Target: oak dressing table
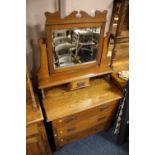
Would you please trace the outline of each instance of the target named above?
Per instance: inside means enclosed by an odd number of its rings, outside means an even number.
[[[39,43],[41,51],[41,62],[40,69],[38,73],[39,89],[41,89],[43,106],[45,113],[46,121],[51,127],[51,132],[54,138],[54,142],[57,149],[64,145],[81,138],[109,128],[119,100],[121,97],[121,92],[104,76],[111,74],[114,70],[108,65],[107,57],[109,37],[109,32],[104,37],[104,32],[105,28],[107,11],[101,12],[97,10],[94,17],[92,17],[83,11],[79,12],[75,11],[61,20],[59,12],[53,13],[45,12],[46,20],[45,28],[46,32],[46,39],[40,39]]]

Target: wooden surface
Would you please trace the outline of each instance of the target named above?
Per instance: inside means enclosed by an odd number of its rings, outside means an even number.
[[[56,147],[57,149],[66,144],[76,140],[87,136],[92,133],[95,133],[99,131],[108,129],[111,123],[113,116],[114,115],[118,104],[118,100],[114,100],[114,101],[106,103],[103,103],[103,104],[96,107],[76,113],[72,115],[65,117],[52,121],[52,125],[53,131]],[[98,128],[99,126],[99,130]]]
[[[118,72],[125,70],[129,70],[129,47],[128,43],[121,43],[117,45],[116,61],[115,59],[113,66],[114,64],[114,71],[111,75],[111,78],[112,80],[121,91],[124,87],[126,83],[126,81],[118,77]]]
[[[26,125],[28,125],[39,121],[43,120],[43,117],[42,113],[41,108],[38,101],[37,102],[37,108],[38,106],[37,111],[34,111],[32,106],[30,102],[27,101],[26,106]]]
[[[78,17],[76,16],[78,12],[76,11],[71,12],[69,15],[64,18],[61,18],[60,16],[60,12],[57,12],[53,13],[47,12],[45,13],[46,19],[46,25],[57,24],[69,24],[74,23],[72,24],[77,23],[93,23],[102,22],[106,22],[106,18],[107,12],[106,10],[102,12],[97,10],[95,13],[95,16],[93,17],[86,13],[87,12],[81,11],[79,12],[81,16],[82,17]]]
[[[44,125],[42,121],[38,121],[40,122],[36,122],[29,125],[27,125],[26,132],[26,155],[52,155],[49,144],[47,138],[47,136],[45,130]]]
[[[117,44],[117,51],[114,63],[113,64],[114,68],[114,72],[118,72],[124,70],[129,70],[129,43],[119,43],[121,44]]]
[[[101,105],[105,104],[114,100],[117,100],[121,98],[121,94],[116,87],[115,87],[108,83],[105,79],[101,78],[96,78],[98,79],[91,80],[91,86],[77,90],[73,91],[70,91],[70,92],[66,90],[65,86],[61,86],[53,88],[52,88],[46,93],[46,97],[43,101],[43,104],[45,111],[47,119],[47,122],[51,121],[70,115],[74,114],[81,111],[85,110]]]
[[[49,70],[48,63],[47,50],[45,41],[42,39],[40,39],[39,41],[40,51],[41,49],[40,56],[40,68],[38,74],[38,79],[40,80],[45,78],[49,78]]]
[[[31,103],[33,107],[33,110],[36,111],[37,111],[37,105],[36,100],[33,89],[32,84],[30,79],[28,69],[28,65],[26,68],[26,101]]]
[[[123,89],[125,86],[127,81],[123,79],[119,78],[119,77],[118,73],[113,73],[111,76],[111,78],[112,82],[116,84],[116,85],[120,90],[124,90]]]
[[[52,155],[50,147],[48,141],[46,133],[43,122],[43,117],[41,109],[37,96],[35,96],[37,103],[37,109],[38,110],[34,111],[31,103],[27,101],[26,106],[26,155]]]
[[[70,143],[83,137],[83,138],[96,133],[100,131],[103,131],[105,129],[105,125],[104,124],[100,124],[96,126],[94,126],[81,132],[71,135],[59,140],[58,142],[60,143],[58,143],[60,147],[66,144]]]
[[[94,108],[92,108],[88,110],[83,111],[67,117],[59,119],[53,122],[54,127],[57,129],[57,134],[59,138],[62,138],[70,135],[84,130],[102,123],[106,123],[110,117],[113,112],[114,108],[115,110],[118,102],[118,100],[115,101],[111,102],[106,104],[106,106],[104,105],[98,106]],[[110,106],[107,105],[111,104],[110,105]],[[74,116],[74,120],[73,118]]]
[[[111,62],[110,66],[113,67],[114,67],[113,64],[114,63],[117,50],[118,36],[120,36],[123,30],[129,30],[129,1],[127,0],[123,0],[119,1],[121,0],[117,1],[118,0],[114,1],[114,5],[112,19],[116,17],[116,15],[118,19],[115,24],[117,23],[116,32],[114,33],[114,37],[112,37],[114,40],[114,47],[112,51],[112,55]],[[111,30],[113,26],[113,25],[111,22]],[[112,22],[115,20],[110,21]],[[119,4],[119,8],[118,6]],[[125,28],[127,29],[124,29]]]
[[[86,87],[89,86],[90,86],[90,79],[88,78],[86,79],[78,80],[71,82],[68,84],[68,88],[69,90],[73,90]]]
[[[47,79],[41,80],[39,82],[39,89],[42,89],[55,86],[71,82],[77,80],[86,79],[84,78],[89,78],[102,75],[111,73],[114,71],[109,67],[108,66],[102,67],[103,66],[99,67],[91,68],[81,70],[76,72],[73,72],[71,71],[67,73],[62,76],[61,72],[60,74],[56,73],[58,74],[52,74],[51,73],[50,78],[45,78]],[[103,71],[104,69],[104,73]]]
[[[79,112],[75,114],[65,117],[58,119],[54,121],[55,126],[58,126],[56,127],[61,128],[65,126],[72,125],[76,124],[77,123],[86,118],[88,118],[92,116],[95,116],[108,115],[106,114],[113,110],[114,107],[115,109],[115,106],[114,106],[116,102],[115,100],[114,102],[112,102],[105,104],[89,109],[85,111]]]
[[[113,71],[114,73],[125,70],[129,70],[129,43],[117,43],[117,47],[116,51],[117,50],[114,63],[113,64]],[[109,47],[109,51],[112,51],[113,47],[113,44],[110,44]],[[110,59],[109,60],[110,62]]]

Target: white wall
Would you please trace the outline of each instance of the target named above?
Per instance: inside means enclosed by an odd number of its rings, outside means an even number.
[[[26,48],[27,54],[26,52],[27,58],[27,62],[30,73],[31,71],[35,74],[37,73],[35,73],[39,66],[39,61],[40,59],[38,43],[39,38],[43,37],[44,35],[44,31],[45,17],[44,13],[47,11],[52,12],[54,12],[58,9],[57,0],[26,0],[26,32],[27,36],[26,37],[26,44],[27,50]]]
[[[98,10],[102,11],[107,10],[108,12],[107,17],[106,32],[109,30],[109,26],[111,17],[113,4],[113,0],[61,0],[61,7],[62,15],[61,13],[62,17],[63,17],[67,15],[73,11],[76,10],[78,11],[83,10],[87,12],[88,14],[92,15],[92,12],[96,10]]]

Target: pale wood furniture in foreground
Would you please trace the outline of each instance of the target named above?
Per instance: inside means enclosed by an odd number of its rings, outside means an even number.
[[[45,129],[43,122],[43,116],[39,102],[38,97],[34,94],[32,86],[30,79],[28,75],[28,70],[27,73],[27,81],[28,79],[26,87],[27,92],[26,104],[26,154],[29,155],[50,155],[52,154],[50,148],[47,138],[46,132]],[[31,93],[28,92],[32,91],[31,92]],[[29,90],[30,89],[32,90]]]
[[[39,103],[38,104],[38,108],[36,112],[34,112],[32,106],[29,104],[26,105],[26,154],[29,155],[50,155],[52,154],[50,148],[47,137],[45,129],[43,122],[43,117]]]

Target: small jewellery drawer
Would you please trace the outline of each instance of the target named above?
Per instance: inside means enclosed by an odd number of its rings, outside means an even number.
[[[103,123],[98,125],[97,125],[88,129],[82,131],[75,134],[73,134],[69,136],[67,136],[63,138],[59,137],[61,138],[58,137],[57,141],[58,141],[59,146],[62,146],[69,143],[79,139],[90,135],[96,133],[105,129],[105,124]]]
[[[90,86],[90,82],[89,77],[88,79],[84,79],[75,81],[74,82],[70,82],[68,85],[69,90],[73,90],[85,87]]]
[[[101,113],[98,113],[98,115],[87,118],[84,119],[80,121],[75,123],[76,124],[69,124],[61,128],[57,128],[56,131],[57,129],[57,133],[58,137],[65,137],[70,135],[84,130],[92,127],[98,124],[105,123],[106,123],[108,119],[111,115],[111,112],[108,111],[103,114]]]
[[[108,111],[112,111],[116,106],[117,104],[116,103],[118,102],[114,101],[112,102],[110,102],[96,107],[80,112],[73,115],[72,115],[65,117],[62,118],[57,120],[53,121],[55,126],[58,128],[60,128],[64,126],[73,125],[82,120],[84,120],[90,117],[95,116],[101,114],[107,113]]]

